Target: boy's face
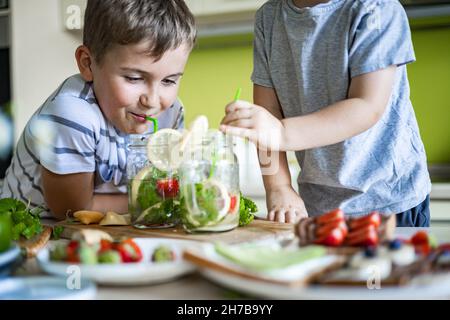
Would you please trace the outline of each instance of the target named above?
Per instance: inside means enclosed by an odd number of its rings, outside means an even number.
[[[149,122],[144,119],[145,116],[155,117],[172,105],[176,100],[180,82],[190,51],[188,47],[184,44],[177,48],[166,52],[158,61],[146,54],[148,43],[144,42],[138,44],[122,46],[116,46],[107,52],[100,64],[98,65],[93,58],[91,66],[94,90],[98,103],[104,114],[113,124],[119,130],[126,133],[142,133],[148,130]]]

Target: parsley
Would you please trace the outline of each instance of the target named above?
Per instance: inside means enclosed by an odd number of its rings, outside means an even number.
[[[61,235],[64,230],[64,227],[62,226],[55,226],[54,228],[53,226],[52,236],[53,234],[53,239],[55,240],[59,240]]]
[[[12,239],[16,241],[22,236],[26,238],[26,239],[30,239],[36,235],[41,233],[43,229],[41,224],[39,215],[43,210],[40,208],[29,209],[29,204],[25,205],[22,201],[15,199],[10,198],[0,199],[0,214],[8,214],[11,216],[13,224],[12,229]]]
[[[244,197],[241,192],[240,199],[239,208],[240,216],[239,225],[240,227],[245,226],[249,224],[253,221],[254,217],[254,212],[255,214],[258,210],[257,205],[250,199]]]

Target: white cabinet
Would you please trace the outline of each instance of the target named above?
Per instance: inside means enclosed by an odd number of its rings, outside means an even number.
[[[207,35],[247,32],[251,32],[252,28],[254,15],[257,9],[263,5],[267,0],[184,0],[196,18],[197,24],[199,27],[199,36]],[[67,30],[76,31],[83,29],[84,14],[87,2],[87,0],[59,0],[63,26]]]
[[[193,13],[194,15],[199,17],[209,15],[217,15],[235,13],[246,12],[254,12],[268,0],[186,0],[186,3]]]

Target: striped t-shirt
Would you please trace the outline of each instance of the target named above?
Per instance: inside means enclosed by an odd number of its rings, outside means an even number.
[[[106,119],[98,105],[93,91],[92,84],[84,81],[80,75],[75,75],[67,79],[63,83],[34,114],[26,126],[19,140],[10,166],[7,171],[1,192],[0,198],[12,197],[29,203],[31,207],[43,207],[47,212],[43,216],[50,215],[44,201],[41,177],[41,166],[52,172],[60,175],[89,172],[95,172],[95,193],[126,193],[127,178],[126,173],[127,147],[126,149],[128,135],[116,129],[110,121]],[[177,101],[158,117],[160,127],[179,129],[184,126],[184,111],[181,102]]]

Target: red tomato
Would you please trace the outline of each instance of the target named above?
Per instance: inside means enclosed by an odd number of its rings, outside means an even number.
[[[122,262],[126,263],[131,262],[138,262],[142,260],[142,253],[138,245],[131,239],[127,239],[122,241],[117,245],[117,250],[120,254],[122,259]]]
[[[80,261],[79,254],[78,256],[79,242],[74,240],[73,240],[71,241],[70,241],[66,248],[66,261],[72,263],[79,263]]]
[[[416,246],[417,245],[428,244],[429,240],[428,241],[428,236],[427,232],[421,230],[421,231],[416,232],[411,239],[411,243]]]
[[[329,233],[320,238],[315,241],[314,242],[314,243],[328,246],[334,246],[334,247],[338,246],[342,244],[344,240],[344,233],[342,229],[338,227],[333,229],[329,232]]]
[[[350,219],[349,224],[350,229],[357,229],[363,227],[363,226],[372,225],[376,227],[379,227],[381,223],[381,217],[379,213],[377,212],[373,212],[368,215],[360,218],[356,218]]]
[[[345,216],[344,212],[340,209],[336,209],[334,210],[317,217],[316,219],[316,223],[320,225],[325,224],[336,221],[343,221],[345,217]]]
[[[179,191],[179,184],[177,179],[171,178],[167,178],[169,179],[162,179],[157,181],[157,191],[158,193],[161,197],[170,198],[176,197]]]
[[[230,196],[230,207],[228,213],[233,213],[236,207],[237,203],[237,197],[235,196]]]
[[[113,249],[113,243],[110,241],[105,239],[101,239],[100,242],[100,247],[99,251],[101,252],[111,250]]]

